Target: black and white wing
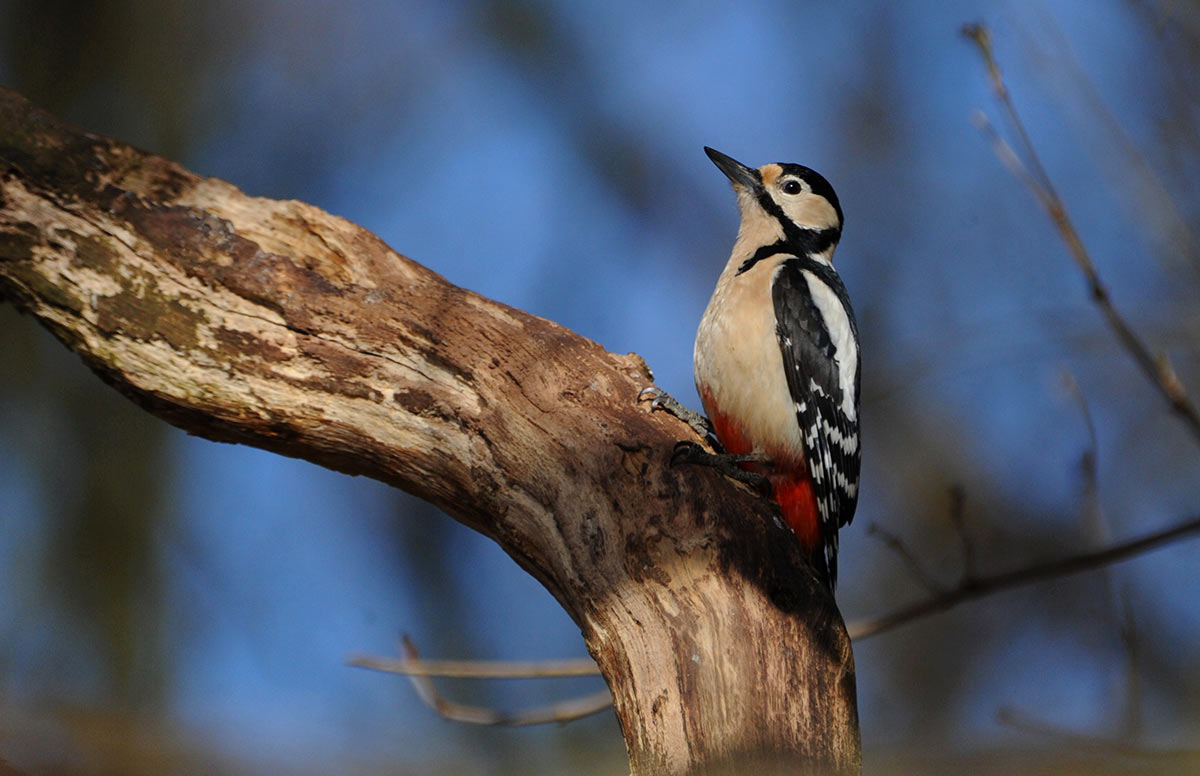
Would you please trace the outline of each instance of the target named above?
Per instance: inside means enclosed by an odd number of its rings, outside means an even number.
[[[846,289],[832,267],[815,259],[794,257],[781,262],[771,285],[778,337],[789,387],[802,433],[807,463],[813,480],[826,545],[825,552],[831,582],[836,580],[837,530],[852,520],[857,502],[861,458],[858,421],[859,361],[857,326]]]

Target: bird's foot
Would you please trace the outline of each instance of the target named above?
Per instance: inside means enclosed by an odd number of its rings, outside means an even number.
[[[769,459],[759,454],[751,453],[740,454],[720,453],[710,453],[694,442],[682,441],[675,445],[670,461],[672,466],[679,463],[689,463],[712,467],[726,476],[743,483],[760,492],[766,494],[771,493],[771,487],[768,477],[762,473],[741,468],[740,464],[751,463],[767,466],[771,465]]]
[[[661,409],[687,423],[700,437],[708,440],[714,444],[714,449],[721,450],[717,442],[711,422],[701,413],[688,409],[672,396],[656,386],[652,385],[642,390],[638,396],[638,402],[650,400],[651,412]]]

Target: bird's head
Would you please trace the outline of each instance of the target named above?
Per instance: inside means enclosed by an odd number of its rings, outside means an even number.
[[[753,169],[714,149],[705,147],[706,154],[729,179],[737,193],[742,222],[740,233],[744,237],[754,236],[757,241],[767,245],[771,236],[788,243],[806,243],[806,234],[823,233],[835,244],[841,233],[843,215],[836,193],[824,177],[808,167],[789,163],[772,163]]]

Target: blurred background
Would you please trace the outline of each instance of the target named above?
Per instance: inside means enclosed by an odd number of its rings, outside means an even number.
[[[865,466],[861,508],[842,538],[840,605],[850,623],[886,613],[927,593],[920,580],[867,529],[874,524],[899,536],[932,577],[953,585],[965,567],[951,493],[958,489],[975,572],[997,572],[1158,529],[1200,511],[1200,448],[1111,336],[1049,221],[969,119],[980,108],[1008,133],[963,22],[985,21],[1028,130],[1118,305],[1155,350],[1169,355],[1184,384],[1200,395],[1200,3],[1178,0],[766,3],[516,2],[8,0],[0,5],[0,82],[78,125],[131,142],[264,197],[302,199],[356,222],[456,283],[562,323],[613,350],[644,355],[663,387],[695,406],[690,363],[694,330],[736,232],[737,214],[726,180],[701,153],[706,143],[747,163],[801,161],[833,181],[847,215],[837,263],[856,304],[863,339]],[[190,438],[118,397],[31,320],[0,305],[0,774],[625,774],[624,746],[610,711],[564,727],[488,729],[445,722],[423,706],[403,679],[345,667],[351,653],[395,654],[398,635],[409,632],[427,657],[515,659],[585,655],[579,631],[546,593],[495,546],[425,504],[378,484],[254,450]],[[1200,767],[1200,544],[1186,541],[1113,567],[999,594],[855,644],[866,773],[1191,773]],[[452,698],[513,710],[596,690],[600,680],[442,683]]]

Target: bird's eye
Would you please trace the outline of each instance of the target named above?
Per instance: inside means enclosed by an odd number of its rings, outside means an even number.
[[[782,189],[785,194],[794,195],[801,193],[803,190],[801,183],[795,179],[790,179],[784,183]]]

